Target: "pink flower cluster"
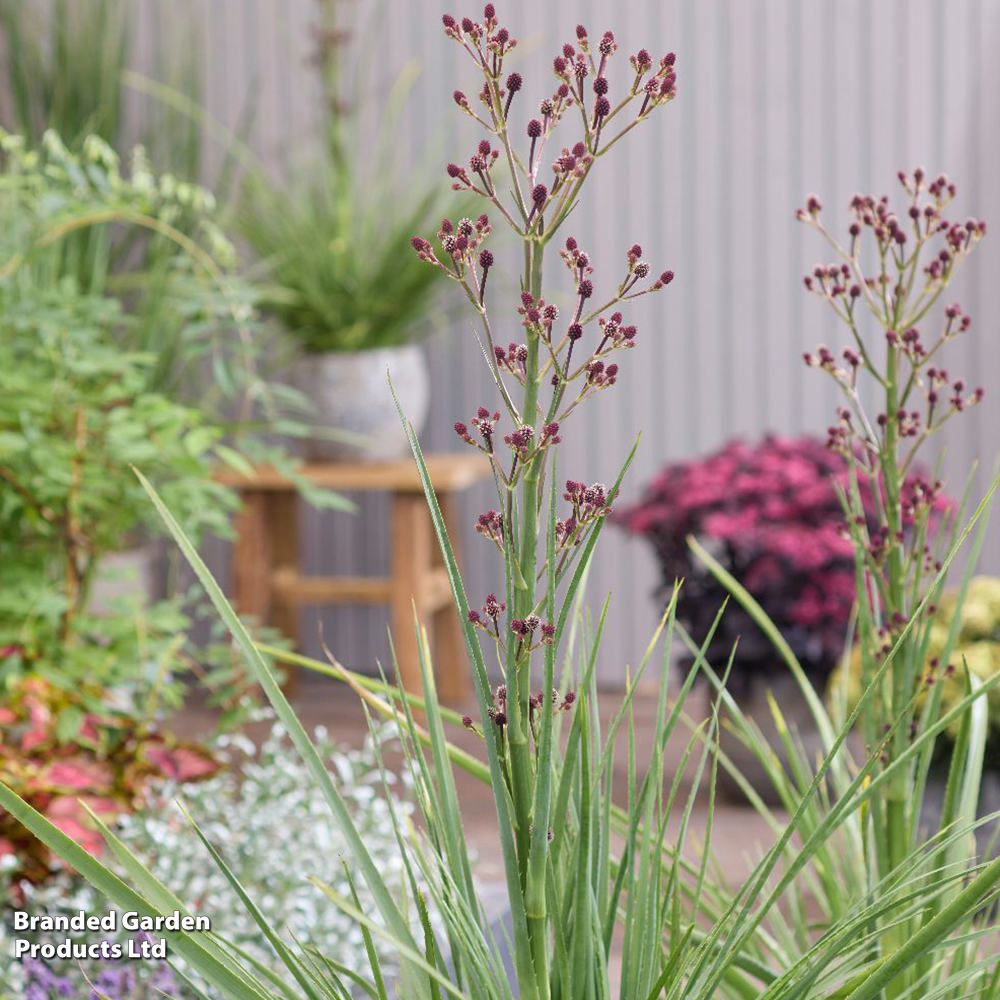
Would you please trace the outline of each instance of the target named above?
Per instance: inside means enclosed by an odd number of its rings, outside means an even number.
[[[660,562],[664,589],[684,578],[680,614],[698,640],[706,634],[726,594],[721,585],[694,559],[687,544],[688,535],[698,538],[747,587],[789,641],[803,665],[817,676],[826,676],[841,652],[855,592],[854,560],[836,485],[848,486],[849,474],[846,459],[812,438],[791,439],[771,436],[755,446],[736,440],[704,459],[673,464],[660,473],[638,503],[615,516],[615,521],[631,532],[649,538]],[[725,662],[735,638],[741,638],[736,667],[736,684],[754,672],[765,673],[779,666],[777,655],[745,614],[730,604],[713,644],[716,666]],[[862,498],[872,529],[876,523],[873,498],[865,480],[861,482]]]

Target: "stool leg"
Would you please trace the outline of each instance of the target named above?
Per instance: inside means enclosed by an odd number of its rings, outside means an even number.
[[[293,492],[275,493],[268,500],[268,515],[272,547],[271,560],[273,574],[287,569],[298,576],[299,565],[298,496]],[[273,594],[270,622],[298,647],[299,637],[298,609],[293,602],[283,599],[279,591]]]
[[[450,600],[436,610],[433,619],[435,642],[435,668],[441,699],[452,705],[464,705],[471,697],[471,685],[470,670],[464,636],[464,628],[452,601]],[[455,509],[455,497],[449,494],[441,494],[439,498],[439,505],[457,563],[461,568],[460,531]]]
[[[273,588],[273,577],[276,567],[298,566],[296,494],[252,489],[243,491],[243,505],[236,517],[236,539],[233,546],[231,570],[234,601],[237,611],[261,624],[275,625],[297,643],[297,609],[276,600]],[[293,694],[297,673],[294,669],[288,673],[285,688],[287,694]]]
[[[298,496],[296,492],[272,492],[268,499],[268,521],[271,533],[271,551],[272,573],[289,569],[297,578],[299,568]],[[299,619],[299,605],[282,597],[281,593],[272,591],[269,623],[279,629],[292,643],[293,649],[300,651]],[[282,668],[286,675],[285,694],[290,695],[296,691],[300,668],[290,664],[283,664]]]
[[[236,539],[233,546],[231,567],[232,585],[236,609],[242,615],[251,616],[259,621],[266,621],[270,613],[271,603],[272,548],[268,524],[268,500],[266,492],[261,490],[244,490],[242,496],[242,507],[236,516],[235,529]]]
[[[391,585],[390,608],[392,636],[399,675],[405,690],[418,694],[421,689],[421,679],[419,651],[414,628],[414,607],[421,624],[431,624],[424,621],[423,583],[432,566],[433,551],[432,526],[425,508],[425,501],[421,495],[394,493],[391,500]]]

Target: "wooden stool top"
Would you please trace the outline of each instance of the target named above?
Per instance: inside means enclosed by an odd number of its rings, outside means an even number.
[[[423,491],[415,461],[411,458],[387,462],[307,463],[300,467],[299,473],[319,487],[341,491],[419,493]],[[491,476],[491,465],[479,452],[462,454],[448,453],[425,455],[429,476],[436,490],[443,492],[453,492],[463,490]],[[271,466],[260,466],[251,477],[227,468],[219,471],[217,480],[236,489],[282,492],[295,490],[295,484]]]

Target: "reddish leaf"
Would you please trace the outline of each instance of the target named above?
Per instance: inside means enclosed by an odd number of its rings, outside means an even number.
[[[45,743],[48,738],[48,731],[45,729],[33,728],[24,734],[21,740],[21,749],[26,753]]]
[[[84,796],[79,799],[68,796],[61,796],[53,799],[46,811],[47,818],[64,833],[73,839],[88,852],[95,855],[100,854],[104,846],[104,840],[98,831],[93,828],[83,807],[83,802],[95,813],[110,819],[122,812],[120,805],[109,799],[93,796]]]
[[[81,791],[100,791],[111,787],[113,780],[110,768],[105,764],[78,756],[52,763],[44,772],[41,780],[52,786]]]
[[[167,777],[179,783],[191,781],[208,776],[217,770],[217,764],[205,754],[186,747],[169,748],[162,746],[151,746],[146,748],[145,754],[150,763],[157,768]]]

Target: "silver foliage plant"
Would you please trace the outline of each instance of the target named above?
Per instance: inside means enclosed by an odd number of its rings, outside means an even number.
[[[280,724],[275,724],[259,747],[244,735],[223,735],[212,745],[224,769],[207,781],[180,786],[164,786],[150,805],[117,821],[115,831],[152,873],[205,915],[223,914],[226,939],[278,974],[281,969],[259,927],[244,909],[225,875],[204,856],[195,834],[173,803],[180,800],[224,853],[243,886],[271,910],[282,912],[287,932],[321,950],[333,960],[352,968],[366,965],[367,957],[362,931],[352,919],[319,897],[309,877],[317,877],[344,894],[351,890],[341,861],[345,845],[339,829],[327,821],[327,805],[315,796],[305,767]],[[414,812],[406,792],[406,775],[385,774],[390,796],[386,797],[378,760],[382,749],[394,739],[395,727],[383,725],[358,750],[337,745],[322,726],[312,734],[317,750],[337,780],[354,821],[388,885],[398,892],[403,889],[404,865],[393,830],[392,814],[404,820]],[[39,914],[101,913],[108,909],[99,892],[68,870],[49,882],[25,888],[24,909]],[[99,961],[84,963],[52,961],[46,963],[54,985],[69,984],[84,997],[88,980],[96,984],[108,965]],[[19,962],[0,967],[0,998],[31,1000],[28,984],[37,978]],[[0,921],[0,954],[10,954],[16,934]],[[392,949],[381,941],[377,953],[388,969],[393,965]],[[210,996],[219,996],[210,985],[202,984]],[[197,994],[181,988],[184,997]]]
[[[671,641],[691,642],[674,620],[679,587],[610,721],[598,711],[595,675],[607,606],[591,617],[583,600],[585,571],[631,456],[627,456],[610,487],[567,480],[558,467],[559,446],[575,410],[626,376],[618,362],[642,342],[623,314],[629,297],[665,287],[669,271],[656,278],[636,245],[624,249],[626,275],[599,296],[586,249],[560,235],[567,275],[560,284],[542,268],[547,248],[572,214],[584,210],[581,192],[589,175],[629,132],[675,99],[677,75],[672,54],[656,59],[640,48],[624,66],[612,31],[593,41],[582,24],[552,60],[555,83],[521,131],[510,123],[527,84],[511,63],[517,41],[488,3],[480,20],[444,15],[444,33],[467,52],[480,80],[473,99],[456,90],[455,104],[485,131],[466,166],[450,164],[452,184],[485,200],[482,217],[442,223],[436,243],[417,235],[413,249],[462,285],[481,320],[484,349],[498,397],[455,431],[494,467],[498,503],[478,523],[502,556],[495,593],[470,606],[416,435],[406,425],[466,637],[477,707],[464,718],[439,705],[427,642],[415,622],[422,653],[423,697],[352,674],[336,663],[314,665],[352,686],[369,710],[397,721],[420,815],[415,825],[393,811],[392,826],[404,860],[404,893],[395,892],[353,819],[343,784],[330,773],[256,647],[175,518],[140,474],[154,504],[212,599],[300,754],[345,843],[347,892],[316,878],[317,894],[357,922],[368,954],[368,968],[350,968],[288,933],[285,913],[247,891],[209,831],[194,825],[205,849],[266,938],[282,971],[277,975],[226,941],[226,914],[216,914],[217,934],[171,934],[173,953],[229,1000],[345,1000],[356,991],[374,998],[520,1000],[748,1000],[870,1000],[877,997],[1000,996],[991,908],[1000,878],[1000,860],[984,863],[970,853],[967,821],[950,824],[931,841],[915,830],[888,870],[868,867],[864,858],[888,836],[879,798],[901,770],[916,768],[934,735],[980,702],[982,687],[907,742],[882,766],[879,751],[852,763],[843,745],[860,712],[886,705],[874,697],[914,628],[902,624],[843,726],[835,726],[785,642],[737,581],[712,568],[775,643],[813,708],[826,753],[819,761],[793,751],[787,773],[724,689],[729,664],[707,664],[703,646],[676,691],[668,691]],[[788,805],[787,819],[772,815],[747,785],[747,794],[772,825],[775,839],[739,886],[731,886],[712,862],[715,774],[733,767],[717,746],[719,708],[765,762]],[[104,835],[130,880],[126,885],[1,785],[0,803],[119,905],[156,914],[186,905],[107,829]],[[482,905],[464,832],[456,767],[491,786],[510,918],[499,928]],[[509,226],[520,244],[521,297],[509,305],[504,345],[487,275],[500,264],[486,245],[492,216]],[[659,666],[655,724],[640,754],[632,709],[637,684]],[[718,697],[708,720],[693,724],[683,707],[699,671],[717,683]],[[463,726],[481,736],[481,758],[448,741],[449,727]],[[692,729],[674,774],[666,769],[666,742],[686,726]],[[388,942],[400,964],[388,975],[375,943]],[[944,556],[931,591],[983,508]],[[975,783],[975,768],[961,765],[963,798]],[[541,171],[558,129],[562,146]],[[361,903],[354,884],[364,882],[373,903]],[[886,714],[880,725],[890,733],[899,722]],[[703,792],[709,808],[694,813]]]

